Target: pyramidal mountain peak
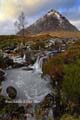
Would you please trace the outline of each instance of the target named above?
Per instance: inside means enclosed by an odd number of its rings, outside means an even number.
[[[55,10],[51,9],[52,10],[48,11],[47,15],[48,17],[52,16],[57,18],[61,24],[62,22],[62,17],[63,17],[60,13]]]
[[[78,31],[78,30],[75,26],[70,23],[68,19],[58,12],[58,11],[52,9],[49,11],[43,16],[34,23],[27,28],[25,30],[25,34],[29,33],[32,34],[36,34],[46,32],[61,31]],[[21,31],[18,33],[20,34],[23,32]]]
[[[56,14],[60,15],[59,12],[55,11],[57,10],[50,9],[52,10],[48,11],[47,15],[52,15]]]

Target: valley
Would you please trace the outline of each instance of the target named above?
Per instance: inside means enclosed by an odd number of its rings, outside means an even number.
[[[15,24],[18,29],[18,32],[14,35],[1,35],[0,38],[0,120],[80,120],[80,31],[73,25],[69,22],[69,20],[60,13],[55,10],[51,10],[44,15],[34,23],[31,25],[27,27],[25,27],[24,20],[25,17],[23,11],[21,14]]]

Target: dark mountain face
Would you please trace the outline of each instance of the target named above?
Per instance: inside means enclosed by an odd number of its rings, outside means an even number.
[[[42,17],[33,24],[27,28],[25,30],[25,35],[27,33],[36,34],[42,32],[57,31],[62,31],[60,30],[69,31],[78,31],[78,29],[74,26],[63,16],[58,12],[54,10],[50,10],[52,11],[49,11],[46,15]]]

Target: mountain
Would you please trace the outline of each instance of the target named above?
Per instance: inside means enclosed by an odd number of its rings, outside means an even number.
[[[58,12],[52,9],[53,10],[51,10],[45,15],[39,19],[34,23],[27,28],[25,30],[25,35],[27,33],[36,34],[45,32],[56,31],[62,31],[60,30],[69,31],[78,31],[78,29],[67,20],[66,17],[65,17]],[[20,34],[23,32],[21,31],[18,33]]]

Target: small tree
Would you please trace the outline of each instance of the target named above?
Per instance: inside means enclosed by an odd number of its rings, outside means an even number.
[[[14,25],[16,26],[18,30],[21,34],[24,40],[25,32],[25,25],[27,24],[25,20],[25,15],[23,11],[22,11],[19,16],[17,20]]]

